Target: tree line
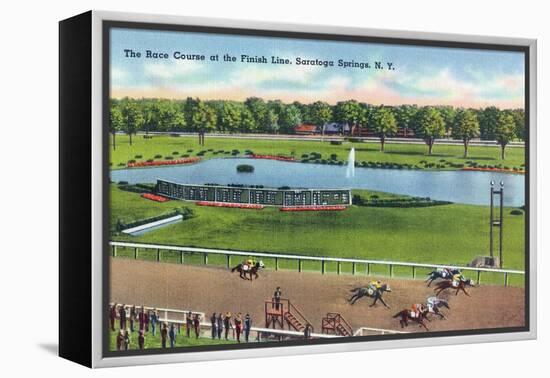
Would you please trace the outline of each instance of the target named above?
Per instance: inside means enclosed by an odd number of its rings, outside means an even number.
[[[266,101],[257,97],[251,97],[242,102],[226,100],[203,100],[190,97],[184,100],[154,99],[111,99],[110,104],[110,131],[113,137],[113,148],[116,148],[115,138],[117,132],[124,132],[129,135],[129,143],[132,144],[132,136],[138,132],[201,132],[291,134],[295,133],[295,127],[303,123],[318,125],[324,133],[324,125],[333,122],[350,125],[350,129],[357,127],[366,128],[379,137],[382,152],[387,138],[397,134],[398,130],[413,130],[416,136],[425,140],[430,155],[437,139],[448,137],[463,141],[464,146],[464,157],[468,155],[468,145],[472,139],[495,140],[501,145],[503,160],[506,146],[511,140],[523,140],[525,133],[525,117],[523,109],[500,109],[493,106],[479,109],[469,108],[457,108],[450,106],[422,106],[410,105],[388,106],[376,106],[351,100],[339,102],[333,105],[320,101],[308,104],[303,104],[299,102],[285,103],[279,100]]]

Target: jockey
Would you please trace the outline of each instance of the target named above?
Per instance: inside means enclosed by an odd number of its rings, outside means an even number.
[[[376,291],[381,289],[382,285],[382,284],[380,280],[372,280],[369,285],[372,289]]]
[[[421,314],[421,313],[425,311],[424,305],[422,304],[413,304],[411,314],[413,318],[419,318]]]
[[[252,268],[255,264],[255,261],[252,259],[248,259],[243,262],[243,270],[247,271],[248,270]]]
[[[454,287],[458,287],[459,283],[464,280],[464,275],[463,277],[462,273],[458,272],[452,276],[452,286]]]
[[[447,267],[442,269],[442,278],[449,278],[453,276],[452,269]]]

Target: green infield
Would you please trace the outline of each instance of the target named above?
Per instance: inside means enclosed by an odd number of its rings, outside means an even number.
[[[220,340],[203,337],[195,338],[193,332],[191,332],[191,337],[186,337],[185,330],[185,326],[182,326],[181,330],[176,336],[175,347],[202,346],[207,345],[212,345],[233,344],[237,342],[233,340],[226,340],[222,339]],[[157,329],[156,335],[154,335],[150,332],[145,333],[145,341],[144,345],[145,349],[157,349],[161,348],[160,330]],[[135,350],[139,349],[138,344],[138,333],[136,328],[130,335],[130,350]],[[110,351],[116,351],[116,340],[119,330],[110,331]],[[170,348],[170,343],[167,339],[167,348]]]
[[[420,144],[408,144],[386,143],[386,152],[381,152],[377,143],[352,143],[346,142],[340,145],[334,145],[329,142],[293,140],[266,140],[235,138],[206,137],[205,146],[199,146],[197,137],[154,136],[148,140],[139,135],[133,138],[133,145],[129,145],[128,136],[118,135],[116,139],[116,150],[110,149],[111,170],[125,167],[128,161],[166,160],[168,158],[183,158],[199,156],[203,159],[237,156],[243,156],[247,151],[257,154],[265,154],[291,156],[298,160],[308,157],[309,161],[346,161],[351,147],[355,147],[356,163],[370,162],[406,164],[422,169],[456,169],[471,162],[481,167],[488,166],[523,169],[525,149],[520,147],[506,148],[506,160],[500,159],[500,148],[496,146],[469,147],[469,158],[463,158],[463,147],[459,145],[451,145],[435,144],[432,155],[427,154],[427,146]],[[312,153],[316,154],[312,160]]]
[[[140,194],[122,191],[114,183],[111,187],[111,222],[113,229],[118,219],[128,222],[169,212],[176,208],[187,207],[193,210],[193,218],[137,236],[112,233],[113,240],[264,252],[408,262],[457,265],[465,265],[478,255],[487,255],[489,247],[488,207],[456,204],[422,207],[399,208],[381,207],[350,206],[347,210],[338,212],[315,212],[285,213],[276,208],[266,208],[262,210],[248,210],[224,208],[201,207],[189,202],[175,201],[160,203],[140,198]],[[504,208],[504,268],[524,270],[524,215],[511,215],[511,208]],[[166,253],[163,257],[164,261],[180,262],[178,253]],[[211,255],[208,263],[225,264],[224,256]],[[201,262],[201,256],[186,256],[186,262]],[[319,270],[317,263],[313,262],[303,268]],[[150,256],[141,253],[140,258],[156,258],[154,251],[150,251]],[[281,267],[293,267],[294,261],[281,262]],[[381,198],[397,198],[393,195],[376,193]],[[130,251],[119,250],[119,256],[131,255]],[[373,192],[353,191],[369,197]],[[352,267],[344,266],[343,271],[349,271]],[[327,270],[335,270],[336,266],[329,266]],[[269,268],[272,262],[266,262]]]

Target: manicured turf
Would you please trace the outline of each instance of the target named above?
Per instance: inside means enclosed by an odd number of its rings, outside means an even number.
[[[314,256],[328,256],[352,258],[442,264],[465,265],[478,255],[487,255],[489,234],[488,219],[488,207],[454,204],[420,208],[381,208],[353,206],[342,212],[320,212],[284,213],[275,208],[253,210],[201,207],[189,202],[177,201],[159,203],[140,198],[139,194],[124,192],[111,185],[111,221],[113,225],[118,218],[127,221],[160,214],[185,205],[193,210],[196,217],[139,236],[113,235],[112,239],[116,240],[228,249],[298,254]],[[504,210],[504,268],[524,269],[524,215],[510,215],[510,208]],[[165,253],[162,259],[166,261],[179,262],[179,253]],[[226,264],[224,257],[211,255],[209,263]],[[201,262],[203,257],[186,255],[186,262]],[[315,262],[304,265],[304,269],[320,270],[320,265]],[[294,267],[295,261],[281,262],[281,267]],[[156,258],[154,251],[150,251],[150,256],[141,253],[140,258]],[[120,250],[119,255],[131,255],[131,251]],[[351,267],[344,264],[343,271],[350,271]],[[337,267],[333,264],[328,266],[329,272]],[[399,273],[401,268],[396,268],[395,273]],[[272,262],[265,262],[269,266]]]
[[[191,333],[191,337],[186,337],[185,332],[185,327],[182,327],[180,333],[176,335],[176,340],[175,347],[199,346],[210,345],[233,344],[237,342],[231,340],[215,340],[205,337],[195,338],[193,332]],[[161,348],[160,330],[158,328],[155,336],[153,336],[151,331],[145,334],[145,349],[156,349]],[[138,350],[138,333],[136,328],[135,331],[131,332],[130,345],[130,350]],[[118,334],[118,330],[110,331],[110,351],[116,351],[116,338]],[[167,347],[170,348],[170,343],[168,338],[167,343]],[[118,326],[118,322],[117,320],[116,326]]]
[[[338,160],[343,161],[347,160],[350,148],[354,146],[356,153],[356,161],[386,162],[424,166],[421,161],[439,164],[441,159],[457,164],[463,164],[469,160],[475,161],[481,165],[498,165],[521,168],[524,161],[524,148],[506,148],[506,160],[500,160],[500,147],[469,147],[469,158],[463,159],[463,146],[434,145],[433,155],[427,155],[427,149],[426,145],[406,144],[386,144],[386,152],[380,152],[378,143],[345,143],[341,145],[332,145],[328,142],[287,140],[253,140],[247,139],[206,137],[206,143],[204,147],[198,145],[198,139],[194,137],[183,137],[155,136],[151,139],[145,139],[140,135],[133,137],[133,146],[129,145],[127,136],[119,135],[116,139],[116,150],[111,149],[111,169],[118,169],[124,167],[129,160],[145,161],[149,159],[163,160],[168,156],[175,158],[181,157],[186,155],[195,156],[202,150],[206,150],[203,159],[232,156],[230,151],[237,150],[243,155],[247,149],[257,154],[281,154],[287,156],[293,156],[300,161],[303,154],[308,154],[316,152],[321,154],[321,159],[329,159],[332,154],[336,154]],[[162,157],[155,159],[156,154]],[[221,150],[225,152],[216,152]]]

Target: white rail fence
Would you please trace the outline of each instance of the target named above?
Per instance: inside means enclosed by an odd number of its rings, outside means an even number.
[[[484,272],[502,275],[503,279],[502,282],[504,286],[509,286],[509,275],[524,275],[525,271],[505,269],[499,269],[432,264],[400,262],[394,261],[374,260],[311,256],[288,254],[283,254],[243,251],[201,248],[167,245],[109,241],[112,256],[117,257],[117,247],[134,249],[134,258],[138,259],[140,249],[152,250],[156,250],[156,260],[161,262],[162,251],[178,252],[180,255],[180,263],[184,263],[185,259],[185,254],[202,254],[203,264],[208,265],[208,255],[222,255],[226,257],[226,265],[229,269],[232,265],[231,256],[265,258],[274,259],[274,269],[279,271],[280,267],[279,262],[282,260],[293,260],[297,261],[297,268],[299,272],[303,272],[303,262],[312,261],[321,263],[321,274],[327,273],[327,263],[337,263],[336,273],[341,275],[343,263],[352,264],[351,271],[354,276],[357,272],[357,265],[363,265],[366,267],[365,272],[367,275],[371,274],[371,266],[387,266],[389,276],[394,277],[394,267],[410,267],[412,278],[417,278],[417,269],[437,269],[450,268],[473,272],[477,274],[477,283],[481,282],[481,274]]]

